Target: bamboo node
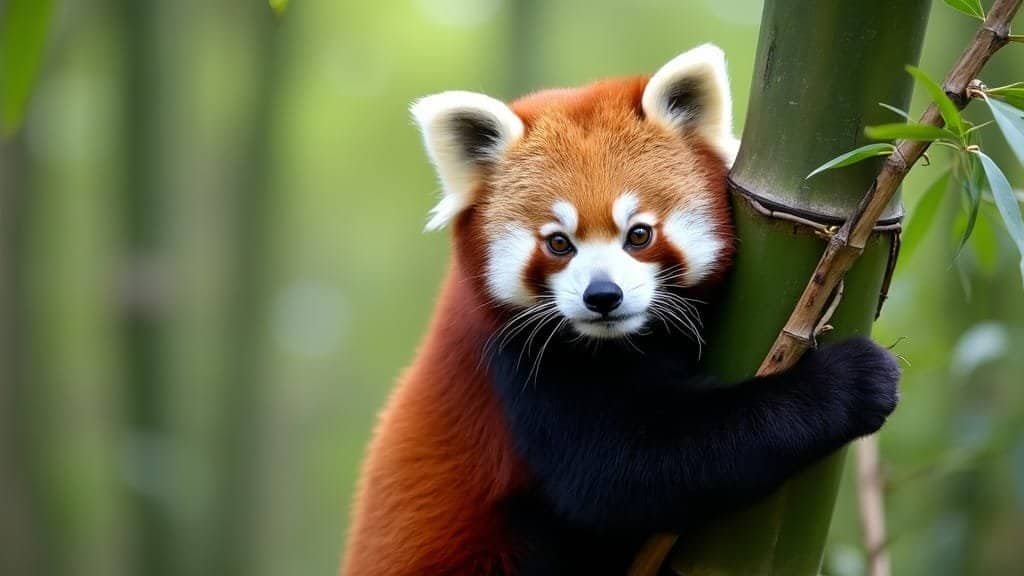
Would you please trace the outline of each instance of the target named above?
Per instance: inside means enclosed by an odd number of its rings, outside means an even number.
[[[783,334],[805,346],[813,346],[814,344],[813,336],[808,336],[790,329],[783,329]],[[780,361],[784,356],[784,350],[777,350],[776,355],[780,356]]]
[[[842,224],[845,220],[778,204],[752,191],[745,188],[730,178],[729,183],[731,191],[743,198],[754,211],[762,216],[794,223],[809,228],[820,238],[830,240],[839,233]],[[902,212],[892,217],[878,220],[874,225],[872,232],[888,232],[901,230]]]
[[[997,47],[1000,47],[1009,41],[1010,33],[1010,29],[1008,23],[1004,22],[1000,22],[995,26],[993,26],[986,24],[981,27],[984,31],[990,32],[997,44]]]
[[[824,239],[831,239],[837,233],[841,226],[835,225],[827,225],[820,228],[815,228],[815,234],[820,237]]]
[[[980,98],[984,97],[988,88],[980,79],[974,78],[968,85],[966,89],[967,96],[970,98]]]
[[[909,171],[910,165],[900,146],[897,146],[893,153],[886,158],[885,164],[885,168],[891,170],[896,173],[902,175],[906,174]],[[876,182],[872,187],[877,187],[877,179]]]

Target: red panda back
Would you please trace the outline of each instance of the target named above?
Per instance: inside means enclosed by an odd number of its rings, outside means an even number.
[[[514,546],[498,511],[501,499],[525,482],[523,467],[513,453],[497,400],[485,379],[479,353],[490,329],[486,317],[472,312],[478,301],[465,277],[453,266],[445,285],[429,335],[382,412],[362,472],[341,575],[354,576],[492,573],[491,568],[508,569]]]

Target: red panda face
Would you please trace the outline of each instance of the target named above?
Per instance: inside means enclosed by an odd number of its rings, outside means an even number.
[[[585,336],[605,339],[630,335],[656,319],[695,332],[685,299],[677,290],[701,286],[719,277],[732,259],[732,233],[724,176],[735,152],[723,55],[707,44],[677,57],[652,77],[605,81],[581,89],[540,92],[507,106],[483,95],[457,92],[440,94],[419,101],[413,109],[446,191],[427,228],[436,228],[472,208],[472,218],[456,230],[456,242],[484,242],[479,272],[490,299],[502,305],[551,314]]]

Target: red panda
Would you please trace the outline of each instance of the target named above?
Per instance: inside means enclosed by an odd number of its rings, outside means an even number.
[[[729,269],[735,245],[725,176],[736,152],[724,55],[716,46],[704,45],[677,56],[652,76],[605,80],[581,88],[540,91],[508,105],[480,93],[446,92],[418,100],[412,110],[443,187],[443,197],[431,213],[427,229],[452,226],[453,257],[425,340],[382,412],[363,466],[341,573],[350,576],[454,575],[623,574],[644,537],[658,529],[686,530],[722,507],[763,497],[797,470],[854,438],[877,430],[896,405],[898,370],[890,355],[867,340],[854,340],[815,351],[787,373],[723,388],[698,369],[702,319],[715,310],[714,291]]]

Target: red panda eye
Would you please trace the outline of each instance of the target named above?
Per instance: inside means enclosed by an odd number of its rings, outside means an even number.
[[[549,250],[552,254],[561,256],[568,254],[575,249],[569,239],[564,234],[556,233],[548,237],[546,242]]]
[[[627,246],[631,248],[642,248],[646,246],[650,243],[653,236],[653,232],[650,226],[644,224],[640,224],[631,228],[627,235]]]

